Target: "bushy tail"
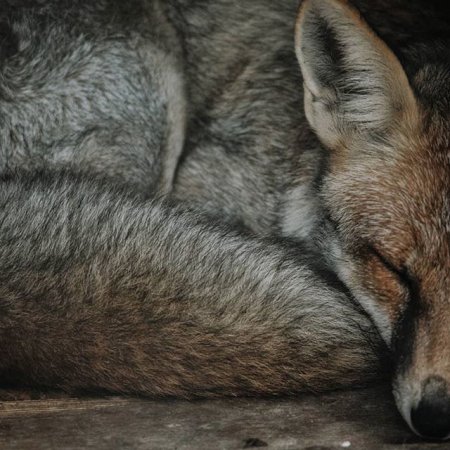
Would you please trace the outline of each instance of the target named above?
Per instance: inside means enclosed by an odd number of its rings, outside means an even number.
[[[0,373],[1,379],[73,389],[97,389],[154,396],[172,395],[185,397],[247,394],[271,394],[324,389],[368,381],[378,375],[380,343],[366,317],[341,293],[331,287],[284,246],[249,237],[213,224],[195,214],[162,204],[134,199],[123,193],[68,175],[29,178],[18,176],[3,180],[0,185]]]

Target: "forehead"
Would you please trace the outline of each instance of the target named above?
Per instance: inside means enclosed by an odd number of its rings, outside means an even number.
[[[344,164],[345,169],[331,165],[332,171],[330,187],[333,194],[332,204],[340,206],[334,210],[335,218],[345,232],[357,238],[364,238],[374,244],[390,247],[393,251],[406,253],[412,248],[422,253],[448,252],[450,237],[450,134],[447,125],[438,127],[428,127],[427,132],[403,134],[401,137],[386,144],[370,144],[360,143],[361,149],[351,149]]]

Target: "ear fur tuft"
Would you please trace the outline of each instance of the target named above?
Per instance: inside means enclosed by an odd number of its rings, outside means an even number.
[[[415,98],[403,68],[394,54],[366,23],[357,10],[344,0],[304,0],[297,22],[296,41],[296,53],[304,76],[306,113],[311,124],[325,143],[333,143],[340,133],[347,132],[351,129],[364,130],[384,130],[402,113],[416,109]]]

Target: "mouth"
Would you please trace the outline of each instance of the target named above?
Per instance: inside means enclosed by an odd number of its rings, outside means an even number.
[[[415,430],[411,420],[411,412],[414,402],[415,404],[414,397],[415,397],[414,392],[410,388],[408,384],[396,382],[393,387],[393,395],[398,409],[401,415],[406,422],[410,428],[415,434],[420,435],[417,430]]]

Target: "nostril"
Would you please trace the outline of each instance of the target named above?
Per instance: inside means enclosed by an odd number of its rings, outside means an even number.
[[[423,385],[422,396],[418,406],[411,411],[411,420],[415,430],[424,437],[432,439],[446,439],[450,434],[450,397],[445,380],[439,377],[429,377]]]

